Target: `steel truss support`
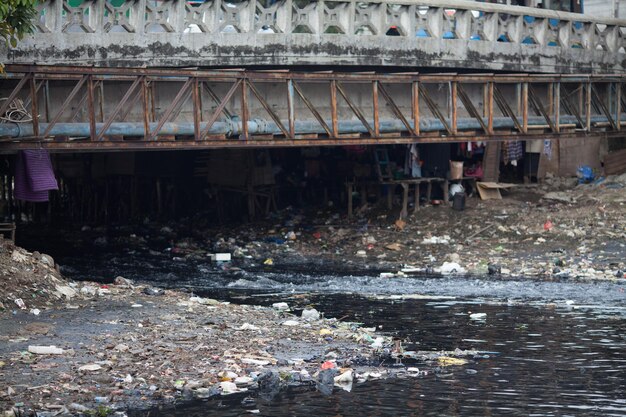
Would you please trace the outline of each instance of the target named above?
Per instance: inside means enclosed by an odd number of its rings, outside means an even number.
[[[36,146],[65,151],[180,149],[220,147],[325,146],[352,144],[417,143],[604,137],[620,135],[626,118],[622,112],[626,109],[626,76],[620,75],[439,74],[260,71],[58,67],[7,65],[5,76],[0,82],[0,153]],[[22,122],[10,119],[10,110],[19,99],[31,113],[32,118]],[[55,88],[65,94],[51,106],[51,93]],[[107,106],[104,97],[119,97]]]

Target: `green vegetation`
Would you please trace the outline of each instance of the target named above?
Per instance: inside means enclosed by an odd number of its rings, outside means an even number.
[[[2,0],[0,3],[0,36],[13,47],[17,46],[17,41],[21,39],[27,34],[32,32],[33,28],[32,21],[36,14],[36,0]]]

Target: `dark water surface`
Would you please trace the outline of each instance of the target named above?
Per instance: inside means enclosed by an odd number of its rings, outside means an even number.
[[[424,350],[474,349],[492,352],[461,366],[438,368],[422,368],[430,371],[427,375],[409,379],[394,379],[356,384],[350,393],[336,389],[332,396],[326,397],[315,391],[284,392],[269,402],[258,401],[254,406],[263,416],[339,415],[344,416],[430,415],[443,416],[469,415],[486,416],[516,415],[549,416],[585,415],[590,416],[626,416],[626,322],[622,311],[616,314],[614,309],[600,313],[600,308],[589,309],[573,306],[541,307],[472,300],[379,300],[350,295],[330,295],[313,295],[308,299],[329,316],[347,316],[349,320],[361,321],[368,325],[383,325],[382,330],[405,339],[405,348]],[[228,416],[245,415],[250,412],[242,404],[243,397],[203,403],[194,403],[166,409],[159,413],[154,410],[148,415],[213,415]],[[480,312],[488,314],[484,323],[470,320],[467,312]],[[418,362],[409,366],[421,366]]]
[[[320,270],[310,273],[281,271],[225,272],[209,264],[179,262],[144,256],[102,254],[92,258],[60,258],[69,276],[87,279],[100,278],[111,279],[118,274],[162,286],[186,288],[200,294],[243,303],[267,305],[284,300],[297,309],[312,304],[327,317],[337,317],[378,327],[382,332],[402,338],[406,350],[431,350],[473,349],[488,352],[462,366],[436,367],[418,361],[407,364],[429,372],[417,378],[378,380],[354,385],[351,393],[338,389],[327,397],[309,387],[295,387],[282,392],[272,399],[246,398],[246,394],[146,411],[131,411],[130,416],[227,416],[250,415],[251,411],[263,416],[474,416],[525,415],[532,416],[626,416],[626,286],[624,282],[546,282],[527,280],[487,280],[467,278],[380,278],[376,275],[336,275]],[[471,320],[469,313],[487,313],[484,321]]]

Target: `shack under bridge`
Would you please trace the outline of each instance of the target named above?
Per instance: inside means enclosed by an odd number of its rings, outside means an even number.
[[[541,170],[571,176],[582,162],[600,167],[599,154],[606,139],[623,137],[625,99],[623,75],[577,75],[336,72],[332,71],[139,69],[29,66],[9,65],[0,90],[3,97],[0,113],[7,117],[0,125],[1,153],[11,154],[23,149],[49,149],[61,180],[61,196],[53,197],[49,215],[60,212],[74,221],[93,223],[120,221],[147,215],[166,216],[189,215],[210,207],[215,219],[226,219],[241,215],[250,218],[278,207],[307,201],[352,204],[352,186],[358,187],[365,203],[369,194],[380,194],[380,187],[362,187],[373,182],[385,185],[388,198],[394,194],[395,181],[402,186],[401,215],[407,215],[408,186],[415,190],[414,210],[429,200],[432,184],[447,184],[448,161],[459,156],[460,143],[485,144],[484,177],[498,181],[500,143],[514,141],[553,141],[553,159],[543,159]],[[402,164],[407,145],[417,144],[424,162],[424,182],[393,177],[397,170],[380,175],[381,160],[366,149],[384,150],[398,169]],[[4,166],[2,193],[14,216],[16,207],[11,195],[12,174],[10,157]],[[445,199],[448,193],[435,186],[431,197]],[[196,152],[140,152],[147,150],[191,150]],[[16,208],[36,216],[36,210],[21,205]]]

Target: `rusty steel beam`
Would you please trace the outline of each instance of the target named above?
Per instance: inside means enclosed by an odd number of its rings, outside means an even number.
[[[112,113],[109,117],[104,123],[104,125],[100,133],[98,133],[95,140],[99,141],[103,139],[105,133],[112,123],[113,123],[114,119],[120,111],[123,106],[133,93],[136,88],[141,84],[143,77],[137,77],[133,82],[133,83],[126,92],[118,104],[117,104]]]
[[[592,102],[596,104],[600,109],[603,114],[607,117],[609,123],[614,130],[619,130],[616,125],[621,122],[617,119],[614,119],[610,111],[607,107],[604,102],[599,96],[596,91],[592,88],[591,90],[592,94]]]
[[[445,118],[436,104],[432,99],[430,95],[421,82],[419,85],[419,91],[427,105],[427,106],[433,115],[438,118],[445,128],[448,134],[451,135],[453,134],[451,126]]]
[[[267,102],[262,96],[253,83],[249,80],[248,86],[262,106],[266,111],[279,128],[285,137],[292,139],[295,138],[287,130],[276,113],[273,111]]]
[[[38,98],[38,94],[36,86],[36,82],[35,77],[31,76],[29,79],[30,90],[31,110],[31,115],[32,119],[33,129],[35,136],[39,136],[40,133],[39,128],[39,119]]]
[[[493,97],[496,103],[499,108],[506,116],[510,117],[513,122],[518,130],[518,131],[523,132],[523,128],[514,112],[507,102],[506,99],[497,86],[493,85],[493,93],[494,93]]]
[[[420,103],[419,96],[419,85],[418,81],[413,81],[411,84],[412,101],[411,106],[415,134],[418,136],[420,135],[420,122],[419,101]]]
[[[292,81],[294,89],[297,94],[302,100],[307,107],[326,132],[329,137],[333,136],[331,129],[317,110],[314,106],[306,97],[301,90],[298,84],[293,79]]]
[[[205,128],[201,131],[200,136],[197,140],[204,140],[208,134],[211,128],[217,120],[222,112],[223,112],[226,105],[230,100],[241,83],[241,80],[239,80],[233,84],[230,89],[227,93],[225,97],[220,101],[216,110],[209,120]],[[228,112],[223,114],[228,115]]]
[[[87,91],[79,103],[81,108],[86,100],[90,142],[101,142],[112,123],[124,108],[122,119],[132,112],[140,98],[143,136],[132,140],[116,141],[110,146],[124,150],[127,142],[140,149],[139,143],[155,142],[181,149],[187,146],[185,137],[161,139],[164,124],[177,117],[190,95],[193,132],[184,135],[203,142],[208,136],[211,128],[222,114],[231,120],[232,129],[211,137],[211,147],[227,143],[231,146],[241,146],[232,137],[240,132],[239,138],[256,146],[269,146],[274,141],[284,141],[286,147],[291,140],[302,146],[330,144],[343,145],[347,139],[360,144],[425,142],[451,142],[481,137],[500,141],[503,133],[494,131],[495,101],[498,109],[513,122],[504,128],[513,129],[515,140],[546,137],[545,128],[549,127],[553,134],[566,138],[572,125],[591,132],[593,108],[602,117],[599,122],[594,114],[593,129],[621,130],[620,116],[624,103],[623,87],[626,82],[626,76],[552,75],[506,74],[429,74],[407,73],[398,74],[270,71],[150,69],[15,66],[7,65],[8,77],[18,81],[1,108],[3,113],[24,89],[25,84],[29,82],[33,117],[31,134],[22,129],[15,136],[34,135],[34,140],[43,143],[83,85],[87,82]],[[38,89],[45,83],[70,80],[76,83],[42,134],[39,130],[38,103]],[[132,83],[103,124],[96,126],[96,101],[95,87],[99,87],[101,119],[105,84],[119,86],[119,80]],[[248,124],[251,120],[249,91],[254,95],[273,121],[276,129],[262,134],[262,140],[250,136]],[[299,83],[319,84],[330,89],[330,121],[326,120],[300,87]],[[155,88],[172,82],[183,84],[156,124],[150,125],[155,119]],[[259,88],[262,83],[286,83],[285,95],[275,96],[282,106],[287,103],[287,120],[283,122]],[[363,110],[350,97],[347,84],[371,84],[372,119],[368,120]],[[299,96],[324,130],[296,130],[295,101]],[[410,91],[410,118],[406,117],[396,102],[384,83],[400,84]],[[447,118],[429,92],[427,84],[448,84],[448,105]],[[339,114],[348,108],[365,128],[355,131],[340,131]],[[398,125],[391,130],[382,128],[382,117],[379,99],[381,95]],[[203,126],[202,95],[204,90],[219,106]],[[592,87],[603,83],[616,90],[614,100],[608,106]],[[473,84],[483,88],[483,106],[474,103],[462,84]],[[440,123],[435,132],[429,130],[429,120],[420,112],[420,97]],[[512,84],[517,91],[517,104],[512,109],[499,85]],[[222,101],[206,83],[226,83],[231,87]],[[537,84],[548,87],[550,105],[546,108],[533,88]],[[548,127],[534,120],[530,126],[528,111],[529,104],[546,120]],[[231,114],[226,107],[234,96],[241,100],[239,115]],[[569,100],[567,84],[579,92],[579,111]],[[458,99],[476,122],[470,123],[459,114]],[[15,146],[13,141],[0,140],[0,153],[5,146]],[[83,142],[69,141],[67,143],[86,148]],[[25,137],[23,143],[35,143]],[[94,148],[100,149],[103,145],[95,143]],[[561,124],[562,110],[566,121]],[[240,125],[232,122],[238,116]],[[585,85],[587,97],[582,97]],[[223,143],[224,136],[231,138]],[[340,104],[338,94],[344,99]]]
[[[246,78],[244,78],[241,83],[241,108],[242,132],[243,140],[250,140],[249,136],[248,123],[249,118],[248,95],[248,90],[247,86],[248,82]]]
[[[187,98],[188,94],[190,88],[193,83],[194,78],[188,78],[183,85],[173,100],[160,118],[155,130],[149,133],[148,140],[155,140],[158,134],[163,126],[173,113],[177,111]]]
[[[226,69],[220,70],[157,69],[153,68],[116,68],[24,65],[6,64],[6,70],[8,77],[17,72],[24,74],[32,72],[43,77],[61,79],[76,79],[84,75],[103,76],[110,80],[118,80],[114,77],[131,77],[144,76],[174,81],[181,81],[172,77],[186,78],[191,77],[213,80],[232,80],[244,77],[254,80],[283,80],[287,78],[312,81],[323,81],[336,80],[360,82],[368,82],[374,80],[379,80],[385,82],[409,82],[415,80],[427,83],[460,82],[474,82],[517,83],[529,80],[545,83],[555,82],[576,83],[591,81],[596,82],[625,82],[626,74],[563,74],[559,75],[525,74],[468,74],[446,73],[440,74],[398,73],[360,73],[312,72],[250,71],[241,69],[233,70]]]
[[[9,106],[17,96],[22,89],[25,84],[30,80],[33,75],[32,74],[28,74],[21,78],[10,94],[0,105],[0,116],[4,115]]]
[[[293,80],[289,79],[287,81],[287,101],[288,113],[289,135],[290,138],[295,138],[295,105],[294,100],[295,98],[294,93]]]
[[[94,96],[94,81],[92,75],[87,75],[87,94],[88,110],[88,114],[90,130],[90,140],[93,141],[96,135],[96,120],[94,102],[95,101]]]
[[[85,74],[78,82],[74,87],[70,93],[63,102],[57,113],[49,123],[47,127],[41,136],[46,137],[54,126],[60,119],[63,114],[67,108],[69,104],[80,90],[89,77],[92,77]],[[88,105],[93,104],[93,99],[88,97]]]
[[[397,105],[382,83],[379,83],[379,90],[381,94],[385,100],[389,105],[392,111],[397,118],[400,119],[408,131],[412,133],[412,135],[417,136],[413,128],[410,124]]]
[[[529,85],[529,98],[532,105],[536,111],[539,115],[543,116],[550,128],[554,132],[556,132],[556,127],[551,118],[548,110],[544,106],[532,88]],[[552,91],[549,88],[548,92]]]
[[[457,84],[456,88],[458,96],[461,101],[470,115],[477,120],[480,124],[484,132],[487,133],[489,132],[488,126],[485,123],[482,116],[480,114],[469,98],[461,84]]]
[[[357,117],[361,122],[368,132],[371,137],[377,136],[376,134],[362,113],[354,104],[350,99],[339,82],[337,82],[336,86],[337,90],[344,99],[352,111]]]
[[[35,146],[58,152],[89,152],[122,150],[131,151],[154,150],[183,150],[229,148],[281,148],[311,146],[332,146],[363,145],[363,140],[359,138],[343,138],[339,139],[327,138],[320,139],[283,139],[246,141],[228,140],[197,141],[191,140],[163,141],[67,141],[61,142],[49,140],[41,141],[22,140],[9,142],[1,141],[0,153],[13,153],[21,149],[31,149]],[[472,141],[495,142],[515,140],[543,139],[548,140],[566,140],[578,138],[592,138],[601,139],[613,137],[620,137],[624,133],[616,132],[597,132],[592,135],[582,132],[543,133],[539,135],[528,135],[497,133],[493,135],[480,135],[447,137],[433,136],[425,136],[417,138],[411,136],[390,138],[385,136],[369,139],[375,143],[393,144],[430,143],[451,143]]]

